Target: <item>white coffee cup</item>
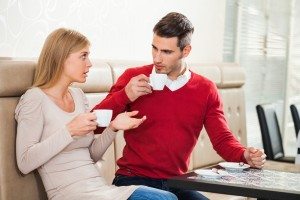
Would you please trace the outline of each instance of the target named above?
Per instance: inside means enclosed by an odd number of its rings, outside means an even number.
[[[97,109],[99,110],[94,110],[94,114],[95,113],[97,118],[96,121],[100,127],[105,127],[109,126],[110,122],[112,118],[113,111],[109,109]]]
[[[167,75],[165,74],[161,74],[151,73],[149,79],[150,77],[150,85],[152,86],[153,90],[163,90],[164,87],[166,83],[167,79]]]

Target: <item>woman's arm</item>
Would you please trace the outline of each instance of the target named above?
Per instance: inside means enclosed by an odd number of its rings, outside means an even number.
[[[110,128],[106,128],[102,133],[95,136],[93,141],[89,148],[90,153],[93,160],[95,162],[99,161],[102,157],[106,151],[113,141],[115,137],[117,132],[115,132]],[[79,88],[77,88],[77,92],[78,92],[81,94],[82,98],[82,103],[84,107],[85,111],[85,113],[89,113],[90,112],[89,103],[87,98],[83,91]]]
[[[93,144],[91,146],[90,150],[92,157],[96,163],[99,159],[101,159],[103,155],[107,149],[114,139],[118,130],[126,130],[135,128],[139,126],[145,119],[146,121],[146,116],[145,116],[141,118],[134,118],[135,115],[137,115],[138,111],[134,111],[130,112],[127,112],[119,114],[110,124],[108,128],[106,128],[103,132],[98,138],[94,140]]]
[[[43,116],[42,101],[43,97],[37,89],[30,89],[22,96],[16,109],[15,113],[15,117],[18,123],[17,127],[16,150],[17,163],[19,168],[22,173],[26,174],[36,169],[48,161],[60,152],[69,144],[73,141],[73,139],[70,134],[66,127],[62,127],[45,140],[41,141],[43,133],[43,127],[45,122]]]
[[[143,117],[139,119],[133,116],[137,115],[138,111],[131,111],[133,112],[122,113],[117,115],[115,119],[110,123],[109,127],[105,129],[102,133],[96,136],[95,137],[92,143],[89,148],[90,154],[91,154],[91,158],[96,162],[100,160],[104,154],[115,138],[116,135],[118,130],[125,130],[135,128],[139,126],[145,119],[146,121],[146,116]],[[82,90],[78,88],[78,91],[81,93],[83,102],[82,103],[86,112],[89,112],[89,104],[87,99],[85,95]]]
[[[95,162],[99,161],[102,157],[108,148],[112,143],[114,140],[117,133],[118,132],[115,132],[109,128],[107,128],[101,133],[103,134],[96,135],[94,140],[92,144],[89,149],[90,151],[91,157],[93,160]]]

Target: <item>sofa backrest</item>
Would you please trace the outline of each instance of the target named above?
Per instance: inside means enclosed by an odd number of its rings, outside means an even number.
[[[36,61],[0,60],[0,200],[43,199],[47,199],[42,183],[39,176],[36,171],[24,176],[19,171],[17,167],[15,155],[16,122],[14,119],[14,111],[20,97],[28,88],[32,85]],[[245,81],[245,75],[243,69],[236,64],[229,64],[225,63],[215,64],[199,64],[190,64],[191,70],[204,76],[209,78],[215,82],[223,99],[225,116],[233,133],[242,144],[246,145],[245,109],[243,85]],[[91,108],[105,97],[113,84],[126,68],[138,66],[149,63],[134,61],[106,60],[94,60],[86,83],[82,84],[74,84],[74,87],[79,87],[83,89],[89,101]],[[203,129],[196,146],[191,156],[189,170],[195,169],[222,161],[213,149],[209,139],[204,129]],[[97,163],[100,171],[110,185],[116,171],[117,167],[115,163],[117,159],[121,157],[123,148],[125,144],[123,137],[123,133],[120,131],[113,144],[109,147],[102,160]]]
[[[22,62],[14,61],[0,61],[0,200],[26,199],[35,200],[46,199],[46,195],[41,181],[36,171],[25,176],[20,173],[17,167],[15,151],[16,127],[16,122],[14,118],[14,110],[20,97],[25,91],[32,84],[35,66],[35,62],[26,61]]]

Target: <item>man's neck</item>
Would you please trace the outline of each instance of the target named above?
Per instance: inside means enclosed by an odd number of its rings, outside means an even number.
[[[180,69],[180,72],[178,74],[174,75],[168,75],[168,78],[172,80],[172,81],[175,80],[180,76],[184,74],[187,68],[185,65],[182,65]]]

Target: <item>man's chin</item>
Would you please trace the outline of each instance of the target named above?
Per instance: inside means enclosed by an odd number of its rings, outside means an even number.
[[[166,70],[165,70],[161,68],[162,69],[155,68],[156,73],[163,74],[167,74]]]

